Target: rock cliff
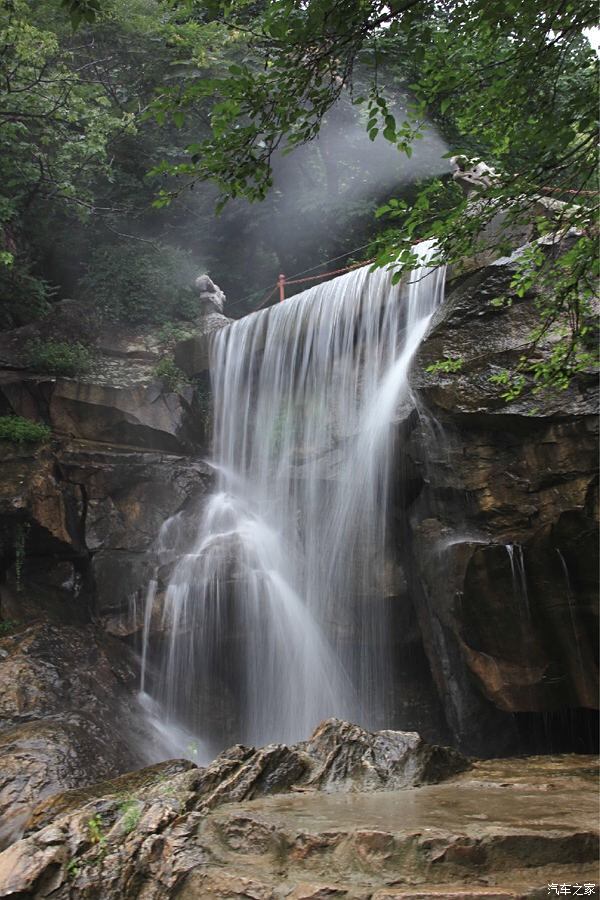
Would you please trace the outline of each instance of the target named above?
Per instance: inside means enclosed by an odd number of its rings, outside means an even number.
[[[535,297],[527,296],[500,307],[491,302],[509,288],[515,260],[502,259],[449,284],[446,303],[436,316],[413,367],[412,381],[417,407],[399,426],[407,452],[398,460],[396,533],[389,573],[382,575],[390,602],[397,600],[397,702],[401,726],[484,756],[536,750],[590,751],[596,739],[597,679],[597,419],[595,378],[583,374],[562,394],[538,395],[530,384],[519,398],[506,404],[491,377],[517,359],[535,320]],[[53,440],[37,449],[0,444],[3,474],[0,490],[0,605],[3,633],[0,643],[0,743],[4,760],[0,799],[7,824],[1,839],[11,841],[40,797],[113,776],[145,763],[148,742],[133,696],[139,680],[135,640],[142,626],[141,603],[155,561],[153,546],[162,523],[173,514],[197,510],[209,487],[212,473],[202,459],[207,450],[209,425],[205,400],[191,386],[173,391],[153,373],[160,353],[154,334],[101,334],[94,370],[78,379],[33,374],[21,367],[16,336],[4,336],[1,346],[0,413],[16,413],[51,425]],[[206,366],[209,331],[228,323],[217,309],[205,334],[178,345],[177,359],[195,374]],[[427,369],[444,357],[460,360],[454,372]]]
[[[134,769],[152,757],[151,740],[134,697],[139,685],[139,667],[134,640],[142,625],[142,601],[155,563],[153,546],[163,521],[182,509],[193,508],[206,491],[210,470],[198,457],[207,442],[208,419],[191,385],[174,392],[153,371],[163,351],[155,334],[106,329],[98,336],[92,369],[79,379],[38,374],[16,367],[25,336],[22,329],[3,335],[0,350],[6,366],[0,373],[0,414],[20,415],[50,425],[53,438],[41,446],[0,442],[1,477],[0,486],[0,741],[2,758],[0,786],[0,845],[15,836],[30,805],[45,795]],[[61,303],[48,332],[64,339],[65,315],[71,323],[73,306]]]
[[[516,364],[536,324],[535,294],[517,298],[509,288],[518,257],[499,260],[448,287],[447,300],[436,316],[414,364],[412,380],[419,409],[411,439],[411,461],[421,480],[420,490],[411,510],[411,587],[428,656],[454,735],[473,751],[487,754],[521,748],[591,749],[594,743],[598,690],[597,645],[598,621],[597,384],[596,373],[582,374],[563,392],[539,392],[530,380],[521,395],[508,403],[501,395],[505,389],[489,378]],[[445,373],[434,365],[442,359],[458,360],[457,371]],[[536,350],[540,357],[551,352],[551,338]],[[501,306],[492,301],[503,295],[510,301]]]

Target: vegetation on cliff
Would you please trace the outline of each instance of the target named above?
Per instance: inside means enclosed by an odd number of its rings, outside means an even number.
[[[6,441],[11,443],[24,444],[33,444],[45,442],[51,437],[51,429],[46,425],[28,419],[23,417],[12,415],[7,416],[0,416],[0,441]]]
[[[3,195],[0,203],[2,326],[11,327],[43,314],[53,297],[84,296],[94,301],[106,319],[134,322],[163,322],[188,317],[193,307],[187,289],[193,268],[213,269],[242,311],[262,298],[282,267],[309,268],[353,247],[385,264],[411,265],[413,240],[436,237],[444,260],[455,262],[479,253],[485,226],[504,215],[506,225],[495,234],[496,251],[507,251],[513,230],[531,221],[552,248],[570,227],[576,235],[565,253],[531,248],[513,285],[517,297],[538,291],[539,329],[524,338],[529,351],[507,379],[508,393],[518,391],[525,374],[559,387],[591,363],[590,307],[597,275],[596,231],[597,199],[596,147],[597,65],[588,35],[598,10],[589,0],[505,0],[491,5],[483,0],[406,0],[400,3],[275,0],[257,5],[246,0],[65,0],[62,6],[7,0],[0,7],[3,89],[1,98]],[[390,184],[367,175],[370,166],[381,171],[381,140],[398,149],[398,179],[431,138],[433,121],[454,153],[485,159],[497,172],[470,206],[446,171],[422,170],[394,196]],[[550,332],[558,336],[550,360],[531,362],[531,353]],[[361,132],[374,141],[371,157],[359,148]],[[224,208],[220,219],[213,218],[214,205]],[[289,184],[299,188],[290,201]],[[369,190],[356,191],[362,178]]]

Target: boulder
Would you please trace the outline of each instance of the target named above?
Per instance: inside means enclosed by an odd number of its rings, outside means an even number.
[[[192,386],[188,386],[177,392],[165,391],[155,376],[149,383],[140,382],[116,385],[101,381],[26,374],[14,371],[0,372],[0,414],[21,416],[48,424],[55,434],[76,439],[121,446],[128,446],[177,453],[185,453],[196,450],[208,438],[205,412],[199,405]]]
[[[331,718],[321,724],[303,748],[314,762],[307,784],[329,791],[393,790],[413,785],[440,781],[468,768],[468,762],[461,754],[447,747],[441,747],[426,743],[418,733],[387,730],[371,733],[355,725]]]
[[[213,333],[230,324],[232,320],[216,312],[210,314],[201,324],[202,331],[195,335],[178,343],[175,348],[174,358],[177,366],[191,378],[208,372],[210,364],[210,355],[211,337]]]

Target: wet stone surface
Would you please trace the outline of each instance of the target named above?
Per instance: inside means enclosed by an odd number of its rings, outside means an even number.
[[[81,791],[68,792],[47,803],[30,818],[27,836],[0,855],[0,896],[39,898],[142,898],[146,900],[324,900],[339,897],[349,900],[423,900],[427,897],[533,899],[547,896],[548,883],[597,883],[598,835],[597,806],[597,760],[586,756],[535,757],[471,763],[468,769],[439,783],[380,790],[365,789],[360,766],[354,768],[354,791],[350,784],[352,771],[320,788],[311,773],[311,766],[328,759],[327,748],[336,729],[326,722],[310,741],[292,748],[274,745],[258,750],[234,746],[205,769],[175,762]],[[363,744],[363,764],[377,738],[347,723],[337,723],[336,758],[356,759],[355,740]],[[320,760],[314,748],[322,741]],[[312,745],[313,760],[305,750]]]

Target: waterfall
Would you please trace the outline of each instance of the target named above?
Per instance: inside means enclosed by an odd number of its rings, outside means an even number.
[[[513,595],[518,601],[520,606],[525,612],[528,619],[531,619],[531,614],[528,591],[523,549],[522,545],[518,544],[507,544],[505,545],[509,558],[511,570]]]
[[[445,270],[426,266],[435,249],[429,241],[418,248],[420,267],[395,286],[390,271],[360,268],[266,310],[249,315],[215,333],[211,350],[211,376],[215,408],[213,446],[216,486],[203,511],[193,546],[177,560],[162,603],[163,643],[154,651],[152,687],[147,687],[148,627],[152,611],[145,612],[144,685],[169,721],[182,724],[216,749],[233,740],[259,745],[274,740],[291,742],[307,736],[321,719],[335,714],[373,728],[391,725],[392,634],[385,565],[390,481],[398,456],[396,423],[412,409],[408,377],[410,363],[443,296]],[[151,587],[148,603],[154,604],[156,590]]]

